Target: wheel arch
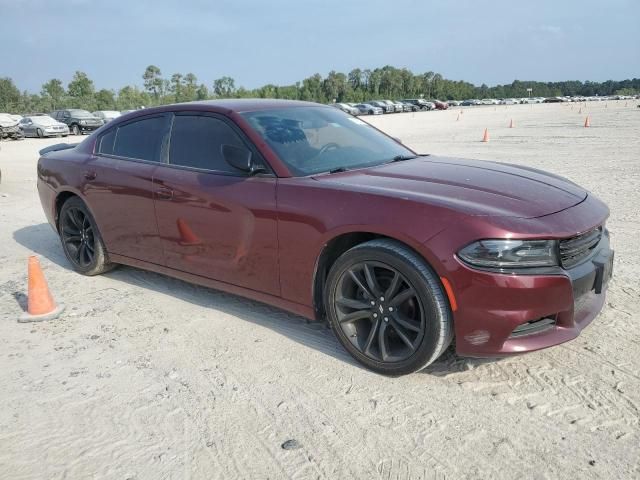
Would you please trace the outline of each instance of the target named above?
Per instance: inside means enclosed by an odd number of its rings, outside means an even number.
[[[324,291],[327,277],[331,268],[335,262],[343,253],[357,245],[376,239],[386,239],[399,243],[417,255],[435,272],[436,276],[440,279],[440,274],[433,264],[434,255],[426,251],[425,245],[407,238],[400,238],[383,233],[372,231],[364,230],[343,232],[335,235],[325,242],[316,260],[313,276],[312,289],[313,306],[317,320],[323,320],[326,313],[324,307]]]
[[[95,215],[93,210],[82,194],[74,189],[69,188],[65,188],[57,193],[55,198],[54,207],[54,214],[56,230],[58,230],[59,216],[62,207],[66,201],[70,198],[74,197],[78,197],[84,204],[91,214],[99,229],[100,227],[99,222]]]

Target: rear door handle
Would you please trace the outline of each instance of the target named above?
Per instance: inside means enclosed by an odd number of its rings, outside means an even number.
[[[97,176],[96,172],[90,171],[85,171],[83,175],[85,179],[90,181],[95,180],[96,176]]]
[[[168,200],[172,199],[173,195],[173,191],[169,189],[163,188],[156,190],[156,198],[164,200]]]

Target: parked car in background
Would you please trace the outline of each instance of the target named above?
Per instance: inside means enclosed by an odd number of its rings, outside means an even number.
[[[411,106],[403,102],[399,101],[392,101],[393,104],[397,107],[397,111],[402,112],[408,112],[412,111],[412,110]]]
[[[395,111],[395,106],[387,104],[386,102],[382,101],[371,101],[366,103],[381,108],[385,114],[390,113],[394,113]]]
[[[360,113],[363,114],[372,115],[383,114],[384,112],[383,108],[366,103],[361,103],[359,104],[355,104],[354,107],[359,110]]]
[[[384,104],[385,103],[391,107],[393,112],[398,113],[405,111],[402,105],[399,105],[394,102],[390,100],[383,100]]]
[[[57,110],[51,113],[51,117],[67,125],[73,135],[79,135],[91,132],[102,126],[104,122],[87,111],[79,109],[66,109],[62,110]]]
[[[562,103],[564,100],[562,98],[558,97],[548,97],[543,100],[543,103]]]
[[[348,104],[344,103],[335,103],[330,105],[332,106],[339,109],[348,114],[356,116],[360,114],[360,110]]]
[[[0,113],[0,140],[5,138],[17,140],[23,138],[23,134],[19,126],[19,121],[17,120],[11,115],[7,113]]]
[[[461,102],[456,100],[448,100],[447,103],[450,107],[453,106],[460,106]]]
[[[434,104],[436,110],[444,110],[448,109],[449,105],[445,102],[438,100],[433,100],[433,104]]]
[[[107,123],[112,120],[120,116],[121,114],[120,112],[116,111],[108,111],[105,110],[101,111],[96,111],[91,114],[103,121],[103,123]]]
[[[405,106],[405,111],[408,111],[415,112],[420,110],[420,107],[411,103],[403,101],[399,101]]]
[[[20,127],[22,130],[25,137],[37,137],[39,138],[55,136],[68,136],[70,132],[68,126],[64,123],[58,121],[49,116],[43,115],[36,115],[32,116],[25,116],[20,122]]]
[[[453,342],[457,355],[490,358],[526,353],[574,340],[604,308],[614,257],[606,224],[609,208],[589,191],[555,174],[512,164],[421,155],[364,122],[327,105],[281,100],[236,99],[161,106],[114,120],[75,147],[62,146],[41,154],[37,169],[37,188],[46,218],[57,233],[69,265],[81,275],[98,275],[122,263],[255,299],[315,320],[327,320],[340,343],[357,361],[377,372],[396,376],[420,370],[435,361]]]
[[[403,99],[402,101],[416,106],[421,110],[430,110],[434,108],[434,104],[423,99]]]

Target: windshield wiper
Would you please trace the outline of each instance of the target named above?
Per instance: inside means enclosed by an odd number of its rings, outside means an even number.
[[[330,174],[345,172],[348,170],[347,168],[343,167],[338,167],[329,171]]]
[[[418,158],[418,155],[398,155],[394,157],[393,158],[390,163],[393,162],[397,162],[402,161],[409,160],[413,159]]]

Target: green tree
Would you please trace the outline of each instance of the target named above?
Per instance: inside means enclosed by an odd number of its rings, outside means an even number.
[[[95,91],[93,81],[89,79],[85,73],[80,71],[76,71],[73,78],[69,83],[67,88],[69,96],[72,101],[74,107],[90,110],[95,110],[95,101],[94,97]]]
[[[236,91],[234,78],[224,76],[213,81],[213,91],[216,96],[222,98],[228,98],[233,97]]]
[[[165,83],[161,76],[161,70],[157,66],[153,65],[149,65],[146,69],[143,75],[144,86],[147,91],[152,97],[156,103],[159,103],[160,99],[164,94],[164,89]]]
[[[112,90],[100,89],[95,95],[96,106],[97,110],[113,110],[117,108],[115,94]]]
[[[178,73],[174,73],[171,78],[170,83],[170,92],[173,94],[175,102],[181,102],[183,97],[183,76]]]
[[[19,90],[15,85],[12,79],[8,77],[0,78],[0,112],[13,112],[17,110],[21,98],[21,94]]]
[[[60,107],[66,94],[62,81],[58,79],[52,79],[42,85],[41,94],[43,102],[47,104],[45,110],[54,110]]]

